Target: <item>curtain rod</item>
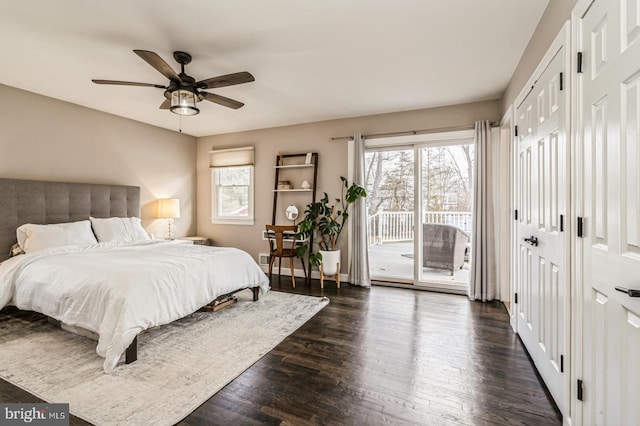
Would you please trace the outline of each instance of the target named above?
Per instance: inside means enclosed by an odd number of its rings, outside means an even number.
[[[416,135],[423,134],[435,133],[447,131],[464,130],[470,130],[475,128],[475,124],[469,124],[467,125],[453,126],[440,128],[417,130],[402,131],[398,132],[383,133],[367,135],[362,135],[366,139],[371,139],[387,137],[398,136]],[[332,137],[331,139],[332,141],[341,140],[349,140],[353,139],[353,136],[343,136],[339,137]],[[495,126],[496,122],[490,122],[490,126]]]

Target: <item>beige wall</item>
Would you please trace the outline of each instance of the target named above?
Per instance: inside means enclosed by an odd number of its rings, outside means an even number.
[[[331,197],[338,195],[340,190],[339,175],[347,176],[347,141],[330,141],[331,137],[347,136],[357,132],[368,134],[447,127],[471,124],[480,119],[500,120],[499,101],[489,101],[462,105],[327,121],[198,138],[197,183],[198,210],[197,215],[197,234],[211,238],[216,245],[233,246],[246,250],[257,260],[258,253],[267,251],[267,243],[260,238],[265,224],[271,223],[275,172],[273,168],[278,151],[293,153],[319,152],[318,182],[317,186],[319,198],[324,191]],[[255,197],[256,213],[254,226],[230,225],[215,225],[210,222],[211,185],[208,152],[213,149],[243,146],[254,145],[256,150],[255,183]],[[302,214],[309,199],[300,194],[299,202],[295,202]],[[346,250],[343,250],[342,271],[346,272]],[[342,238],[342,248],[346,246],[346,235]],[[286,203],[281,206],[281,210],[286,209]]]
[[[32,93],[0,84],[0,177],[7,178],[133,185],[140,186],[143,224],[147,230],[163,238],[166,233],[166,221],[155,219],[154,207],[156,198],[173,197],[180,198],[182,218],[176,220],[176,235],[182,236],[195,234],[196,138]]]
[[[578,0],[550,0],[520,60],[504,93],[501,101],[502,115],[506,112],[526,83],[543,57],[547,50],[565,22],[570,19],[572,10]]]

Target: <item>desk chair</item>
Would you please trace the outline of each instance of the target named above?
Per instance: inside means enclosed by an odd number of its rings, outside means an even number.
[[[269,237],[270,251],[269,274],[269,278],[271,281],[273,263],[274,263],[276,256],[279,260],[278,271],[279,278],[280,277],[282,257],[290,259],[291,278],[293,287],[295,288],[294,259],[296,257],[295,252],[295,247],[296,243],[295,238],[295,234],[298,228],[297,225],[277,226],[279,225],[266,225],[266,230]],[[303,269],[306,277],[306,268],[304,264],[304,260],[302,260]],[[285,247],[285,244],[290,245],[290,247]],[[288,235],[285,237],[285,231]]]

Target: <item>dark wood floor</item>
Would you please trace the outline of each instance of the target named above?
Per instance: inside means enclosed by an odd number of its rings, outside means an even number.
[[[281,284],[274,276],[273,290],[315,295],[325,295],[331,299],[330,304],[273,350],[183,420],[182,425],[244,425],[273,424],[304,425],[308,424],[357,425],[397,424],[418,425],[562,425],[561,417],[543,386],[518,339],[510,329],[506,312],[500,303],[482,304],[469,301],[466,297],[385,287],[366,289],[345,285],[339,291],[331,281],[322,292],[316,280],[307,288],[301,281],[295,290],[291,288],[290,280],[283,277]],[[34,402],[38,399],[4,381],[0,381],[0,402]],[[71,424],[85,424],[80,419],[72,419]]]

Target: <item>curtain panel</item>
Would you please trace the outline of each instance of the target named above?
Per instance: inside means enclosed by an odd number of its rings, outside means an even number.
[[[493,151],[490,121],[483,120],[475,122],[475,158],[472,241],[472,257],[469,284],[469,299],[485,302],[498,298],[496,274],[496,244],[495,237],[496,229],[494,223],[494,204],[492,183],[494,179],[494,172]]]
[[[360,197],[352,206],[350,215],[349,238],[351,246],[351,250],[349,270],[349,282],[355,285],[366,287],[371,287],[371,282],[369,268],[367,237],[367,217],[366,200]],[[364,174],[364,158],[365,152],[363,134],[357,133],[353,136],[353,140],[349,142],[352,146],[353,158],[352,168],[353,174],[351,178],[353,182],[365,188],[366,184]]]

